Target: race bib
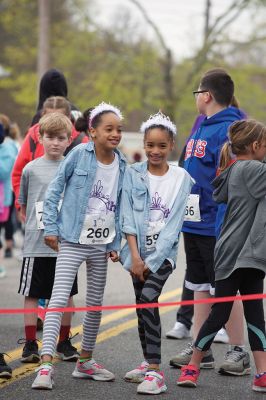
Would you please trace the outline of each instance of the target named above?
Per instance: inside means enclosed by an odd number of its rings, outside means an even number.
[[[101,215],[86,215],[79,241],[80,244],[85,244],[89,245],[96,244],[107,244],[112,242],[114,238],[116,233],[115,228],[115,219],[111,212],[111,215],[107,214],[108,215],[99,214]]]
[[[190,194],[188,200],[186,207],[185,216],[184,221],[196,222],[200,222],[201,220],[200,212],[199,201],[200,196],[196,194]]]
[[[35,203],[36,221],[37,225],[37,229],[40,230],[44,229],[43,218],[43,201],[40,201]],[[61,198],[58,207],[58,211],[60,211],[62,204],[62,200]]]
[[[154,249],[161,230],[164,228],[165,224],[166,223],[162,220],[158,220],[160,221],[150,221],[149,224],[146,237],[146,241],[145,246],[147,251],[155,250]]]

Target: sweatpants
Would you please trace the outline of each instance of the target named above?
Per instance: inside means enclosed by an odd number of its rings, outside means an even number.
[[[145,360],[151,364],[161,364],[161,325],[159,312],[159,308],[136,309],[138,320],[138,328],[139,336]],[[172,264],[166,259],[156,273],[150,272],[145,282],[142,282],[135,278],[133,278],[133,282],[136,299],[136,304],[153,303],[157,302],[165,283],[172,272]]]
[[[238,289],[241,295],[255,294],[259,294],[263,293],[263,282],[265,274],[263,271],[254,268],[238,268],[228,278],[221,280],[215,282],[215,297],[236,296]],[[263,302],[262,298],[257,300],[243,301],[244,313],[247,325],[249,342],[252,351],[266,351],[266,341]],[[233,302],[224,302],[222,303],[214,303],[209,316],[202,326],[194,345],[199,351],[205,351],[209,349],[217,332],[225,325],[229,318],[233,304]]]
[[[86,302],[86,306],[101,306],[103,300],[104,290],[106,282],[107,266],[107,260],[106,253],[92,246],[84,245],[62,241],[59,253],[57,259],[54,284],[51,299],[49,303],[49,308],[66,307],[75,277],[82,262],[86,261],[87,283]],[[59,333],[61,322],[62,312],[47,312],[45,319],[43,333],[43,340],[42,355],[49,355],[53,356],[55,351],[57,339]],[[83,323],[83,330],[82,349],[86,351],[93,351],[95,344],[101,320],[102,311],[90,311],[86,313]]]

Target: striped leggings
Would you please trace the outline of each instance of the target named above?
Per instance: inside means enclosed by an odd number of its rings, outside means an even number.
[[[103,300],[104,290],[106,282],[107,266],[107,260],[106,253],[91,246],[72,243],[66,241],[62,241],[57,260],[54,284],[52,295],[49,305],[50,308],[66,307],[75,277],[82,262],[86,261],[87,271],[87,283],[86,306],[101,306]],[[43,333],[43,342],[42,355],[54,355],[61,322],[62,312],[48,312],[45,319]],[[83,330],[82,349],[86,351],[93,351],[95,344],[101,320],[101,311],[91,311],[86,313],[83,323]]]
[[[159,308],[144,308],[142,309],[137,309],[138,323],[138,328],[139,336],[145,360],[151,364],[161,364],[161,325],[159,312]],[[156,273],[150,272],[145,282],[142,282],[137,279],[133,278],[133,282],[136,298],[136,304],[151,303],[157,302],[164,285],[166,282],[173,269],[171,263],[166,259]]]

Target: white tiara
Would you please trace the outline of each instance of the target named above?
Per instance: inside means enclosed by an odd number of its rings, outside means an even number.
[[[160,125],[164,127],[175,135],[176,135],[177,131],[176,126],[170,119],[169,117],[165,115],[160,111],[159,112],[153,115],[151,115],[147,121],[143,122],[140,128],[141,133],[145,133],[151,126],[156,126]]]
[[[104,103],[106,102],[101,102],[99,105],[94,108],[93,109],[90,114],[89,123],[89,128],[91,128],[92,122],[95,117],[100,114],[104,112],[108,112],[108,111],[112,112],[118,116],[118,118],[123,119],[123,117],[121,111],[116,107],[110,104]]]

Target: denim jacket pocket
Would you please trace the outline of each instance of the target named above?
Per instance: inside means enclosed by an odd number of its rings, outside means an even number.
[[[88,173],[87,171],[76,168],[74,171],[72,178],[73,182],[73,185],[77,188],[81,188],[85,186],[85,184]]]
[[[137,189],[133,189],[132,191],[133,209],[137,211],[143,211],[144,209],[145,203],[145,199],[146,191],[144,190]]]

